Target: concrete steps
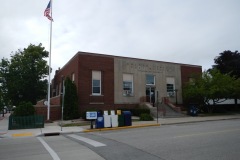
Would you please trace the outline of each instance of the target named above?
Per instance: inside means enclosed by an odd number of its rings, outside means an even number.
[[[165,118],[171,118],[184,117],[187,115],[180,113],[182,112],[178,112],[172,109],[173,108],[165,104],[159,104],[158,107],[158,118],[164,117]],[[147,103],[145,105],[150,109],[151,115],[155,118],[157,118],[157,107],[153,107],[151,104]]]

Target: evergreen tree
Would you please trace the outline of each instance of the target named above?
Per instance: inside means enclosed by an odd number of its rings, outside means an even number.
[[[78,103],[77,88],[74,82],[73,83],[69,77],[67,77],[64,82],[65,87],[64,104],[64,109],[63,116],[64,120],[67,120],[79,118]]]

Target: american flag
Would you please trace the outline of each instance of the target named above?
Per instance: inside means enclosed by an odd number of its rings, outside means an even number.
[[[53,21],[52,17],[50,16],[51,8],[51,0],[50,0],[47,7],[44,12],[44,16],[46,16],[49,20]]]

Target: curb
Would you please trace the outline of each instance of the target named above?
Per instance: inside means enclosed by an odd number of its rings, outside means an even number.
[[[240,118],[236,117],[232,117],[234,118],[228,118],[214,119],[200,120],[192,121],[178,122],[163,123],[160,125],[166,125],[181,124],[192,123],[203,122],[214,121],[229,120],[240,119]]]
[[[136,128],[147,127],[156,126],[160,126],[160,124],[143,124],[145,125],[140,125],[128,126],[120,127],[108,128],[94,129],[87,129],[82,131],[86,133],[89,132],[96,132],[101,131],[116,130],[127,129]]]

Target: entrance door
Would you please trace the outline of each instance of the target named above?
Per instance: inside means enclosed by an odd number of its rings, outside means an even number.
[[[150,103],[154,106],[155,102],[155,88],[150,86],[147,86],[146,89],[146,101]]]

